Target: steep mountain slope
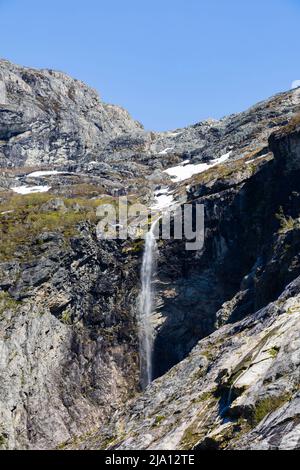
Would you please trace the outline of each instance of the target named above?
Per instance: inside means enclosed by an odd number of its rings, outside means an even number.
[[[197,325],[209,322],[199,334],[205,337],[193,349],[190,355],[156,381],[143,393],[117,414],[107,428],[80,441],[79,448],[154,449],[298,449],[300,445],[299,411],[300,359],[299,329],[300,261],[299,257],[300,235],[299,177],[300,173],[300,121],[297,119],[286,128],[271,137],[270,145],[276,159],[256,164],[251,172],[245,167],[233,172],[227,167],[225,174],[219,170],[211,175],[219,179],[219,189],[194,200],[195,204],[204,203],[207,210],[207,245],[196,261],[187,260],[194,266],[179,277],[177,271],[176,282],[165,287],[166,291],[173,289],[173,303],[182,313],[180,319],[170,316],[163,335],[164,351],[158,350],[161,360],[171,351],[186,345],[188,332],[190,337],[197,334]],[[209,290],[215,288],[206,273],[205,260],[208,253],[217,289],[232,294],[219,311],[212,309],[208,317],[207,297],[201,296],[202,284],[198,284],[200,295],[196,293],[195,270],[205,275]],[[191,287],[194,309],[191,314],[191,305],[182,302],[182,292],[177,285],[184,282]],[[193,195],[206,188],[202,182],[194,186]],[[213,252],[209,241],[213,238],[215,246]],[[235,278],[239,279],[234,293]],[[207,335],[214,328],[214,333]]]
[[[5,448],[127,448],[289,448],[298,446],[299,330],[299,220],[300,168],[299,127],[300,89],[280,94],[242,113],[216,121],[209,120],[184,129],[163,133],[147,132],[122,109],[102,103],[93,90],[59,72],[32,70],[0,61],[0,311],[0,447]],[[98,241],[96,235],[96,207],[109,203],[117,204],[116,195],[128,195],[129,203],[144,202],[152,206],[155,194],[166,187],[177,203],[205,204],[205,243],[202,251],[186,252],[183,240],[160,241],[153,322],[156,326],[153,360],[156,381],[140,396],[137,307],[140,285],[139,274],[143,248],[142,240]],[[163,171],[176,165],[207,163],[227,154],[225,162],[177,183]],[[20,187],[29,191],[36,187],[45,192],[25,195],[14,193]]]

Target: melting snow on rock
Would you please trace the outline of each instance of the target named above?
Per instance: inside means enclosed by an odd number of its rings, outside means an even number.
[[[11,188],[13,192],[24,195],[35,193],[40,193],[49,191],[52,188],[49,186],[19,186]]]
[[[163,189],[156,190],[154,193],[154,201],[155,201],[152,207],[150,208],[154,211],[160,211],[166,209],[170,206],[171,206],[174,201],[173,195],[169,192],[169,188],[161,188]]]
[[[53,175],[64,174],[64,172],[62,172],[55,170],[51,170],[47,171],[36,171],[31,173],[25,176],[29,177],[33,177],[31,178],[38,177],[49,176]]]
[[[165,149],[160,152],[159,151],[159,155],[165,155],[169,153],[169,152],[173,150],[173,147],[169,147]]]
[[[178,182],[183,181],[192,177],[193,175],[201,173],[217,165],[226,161],[230,156],[232,152],[231,151],[223,155],[219,158],[214,160],[210,163],[190,164],[185,165],[181,164],[176,166],[163,171],[171,176],[174,182]]]

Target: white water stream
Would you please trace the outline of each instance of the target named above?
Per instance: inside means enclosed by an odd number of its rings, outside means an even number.
[[[150,231],[146,234],[145,241],[145,245],[142,263],[141,276],[141,289],[139,310],[140,316],[140,330],[139,334],[140,338],[141,385],[144,390],[153,380],[152,374],[152,357],[154,334],[153,327],[151,323],[151,316],[153,308],[153,287],[152,289],[154,270],[155,272],[157,249],[157,245],[155,235],[155,228],[158,221],[157,221],[152,224]]]
[[[154,327],[151,318],[153,311],[153,302],[154,298],[153,283],[153,279],[155,271],[157,255],[156,229],[159,222],[159,217],[152,225],[150,230],[145,237],[145,245],[142,263],[141,274],[141,292],[139,298],[139,330],[140,352],[140,369],[141,385],[144,390],[153,380],[153,368],[152,361],[154,337]],[[211,167],[224,162],[230,157],[231,151],[218,159],[213,160],[211,164],[202,164],[194,165],[186,164],[171,168],[164,171],[175,178],[174,181],[182,181],[190,177],[195,174],[205,171]],[[173,195],[169,188],[165,187],[154,192],[155,202],[151,209],[155,212],[159,212],[163,214],[169,211],[175,204]],[[165,149],[166,152],[170,149]]]

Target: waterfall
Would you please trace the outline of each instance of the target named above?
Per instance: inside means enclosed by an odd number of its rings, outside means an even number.
[[[151,323],[151,316],[153,304],[153,292],[152,285],[153,275],[156,263],[157,245],[154,231],[157,221],[152,224],[150,231],[146,234],[145,241],[145,245],[142,263],[141,274],[141,287],[139,311],[140,316],[139,327],[140,349],[141,379],[141,385],[144,390],[152,380],[152,355],[154,334],[153,327]]]

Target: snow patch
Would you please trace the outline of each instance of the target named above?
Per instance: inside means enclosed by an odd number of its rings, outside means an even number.
[[[296,80],[292,82],[291,89],[295,89],[299,87],[300,87],[300,80]]]
[[[179,166],[185,166],[190,163],[190,160],[185,160],[179,164],[181,165]]]
[[[169,153],[169,152],[173,150],[173,147],[169,147],[163,150],[158,153],[160,155],[165,155]]]
[[[49,191],[52,188],[49,186],[19,186],[11,188],[13,192],[24,195],[35,193],[41,193]]]
[[[168,132],[165,134],[169,137],[175,137],[182,134],[182,131],[177,131],[179,132]]]
[[[163,188],[162,188],[155,191],[154,194],[157,196],[164,194],[168,194],[169,192],[169,188],[167,187]]]
[[[253,159],[249,160],[245,162],[247,165],[257,161],[264,158],[268,155],[268,151],[267,153],[259,157],[257,157]]]
[[[187,164],[183,167],[184,162],[177,166],[176,166],[163,171],[172,177],[174,182],[178,182],[183,181],[192,177],[193,175],[201,173],[217,165],[226,161],[231,155],[232,151],[231,151],[214,160],[210,164],[205,163],[195,164]]]
[[[33,177],[31,178],[40,177],[54,175],[60,174],[64,174],[66,172],[63,172],[55,170],[50,170],[52,171],[36,171],[31,173],[25,176],[28,177]]]
[[[154,192],[154,205],[150,209],[160,211],[166,209],[172,205],[174,201],[173,195],[169,193],[169,188],[163,188]]]

